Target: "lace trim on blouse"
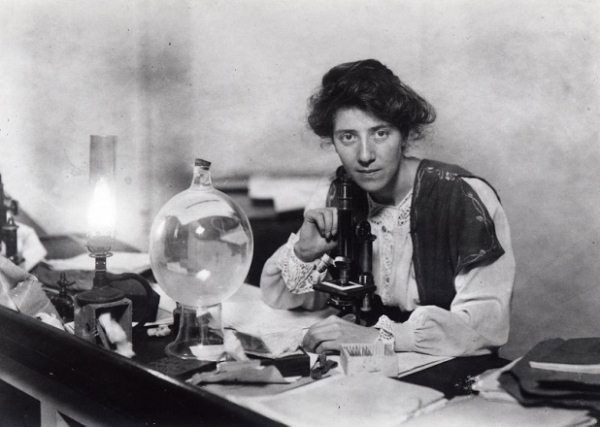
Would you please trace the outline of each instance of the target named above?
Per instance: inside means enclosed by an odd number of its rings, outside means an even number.
[[[280,268],[283,281],[290,292],[294,294],[303,294],[313,291],[313,284],[323,279],[321,277],[312,277],[313,270],[315,269],[315,262],[306,263],[299,259],[296,255],[293,248],[299,238],[296,234],[292,233],[287,242],[277,253],[275,259],[276,265]]]
[[[395,206],[385,205],[375,202],[369,195],[369,221],[374,228],[377,228],[378,239],[376,240],[377,250],[379,254],[379,278],[378,292],[384,304],[389,305],[394,305],[398,303],[397,299],[394,294],[395,279],[394,275],[395,271],[395,265],[394,261],[397,250],[402,250],[402,247],[397,248],[399,239],[404,236],[409,232],[410,213],[411,209],[413,191],[412,190]]]

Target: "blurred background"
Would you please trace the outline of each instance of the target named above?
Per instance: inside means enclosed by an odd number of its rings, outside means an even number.
[[[600,3],[593,0],[491,0],[483,1],[435,0],[206,0],[60,1],[0,0],[0,171],[7,191],[20,202],[23,209],[48,233],[86,232],[89,134],[118,134],[117,165],[119,212],[117,238],[145,251],[150,224],[161,204],[189,185],[193,159],[200,156],[213,162],[212,172],[219,186],[233,188],[249,176],[308,177],[326,175],[337,167],[335,152],[322,147],[306,126],[306,99],[317,87],[324,72],[338,63],[377,57],[436,107],[439,116],[427,139],[412,149],[417,154],[459,164],[487,178],[498,190],[510,221],[518,266],[509,343],[501,352],[506,357],[517,357],[542,338],[598,335],[600,320],[600,192],[597,184],[600,180]]]

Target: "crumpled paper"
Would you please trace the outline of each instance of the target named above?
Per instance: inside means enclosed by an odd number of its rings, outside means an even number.
[[[58,313],[42,289],[41,284],[35,277],[14,264],[9,260],[0,255],[0,304],[4,306],[27,315],[37,318],[53,326],[63,329]]]

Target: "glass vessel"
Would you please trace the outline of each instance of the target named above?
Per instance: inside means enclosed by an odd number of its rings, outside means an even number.
[[[221,317],[221,303],[236,292],[243,283],[249,270],[253,252],[253,236],[247,216],[230,197],[213,187],[210,172],[210,162],[196,158],[191,186],[186,190],[174,196],[162,207],[153,222],[150,238],[150,256],[152,269],[160,287],[180,306],[178,334],[176,340],[166,347],[166,354],[186,359],[213,360],[224,352],[224,344]]]

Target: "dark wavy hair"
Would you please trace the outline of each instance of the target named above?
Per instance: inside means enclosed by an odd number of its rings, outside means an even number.
[[[391,70],[377,60],[369,59],[345,63],[335,66],[324,75],[321,88],[309,98],[309,109],[308,122],[313,131],[322,138],[332,138],[333,122],[337,111],[341,108],[357,107],[368,112],[398,128],[405,140],[417,140],[422,138],[425,126],[432,123],[436,117],[435,110],[429,103],[401,81]]]

